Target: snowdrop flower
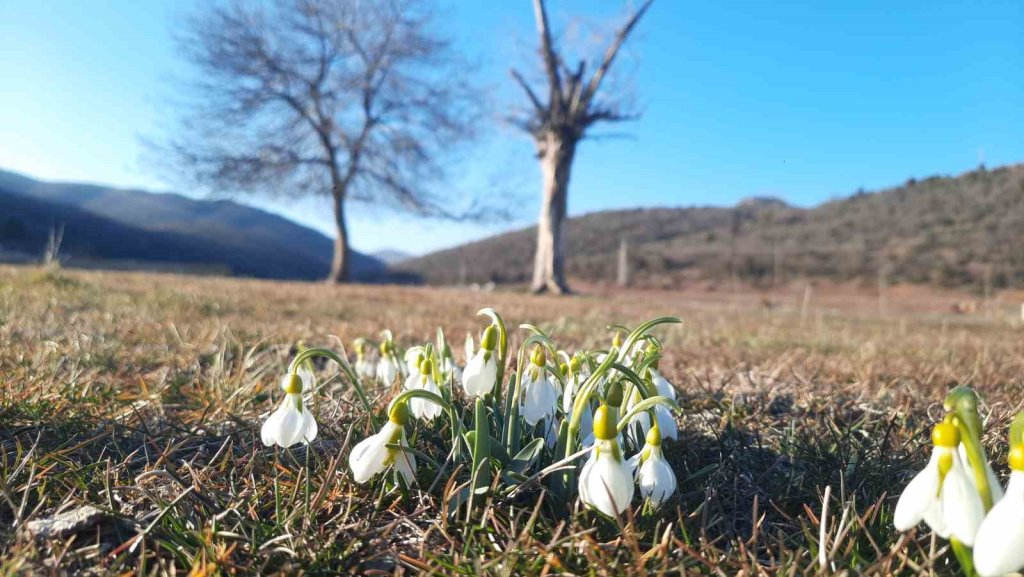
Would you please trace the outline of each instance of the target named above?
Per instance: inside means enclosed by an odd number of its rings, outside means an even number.
[[[531,355],[529,367],[524,370],[522,386],[524,391],[520,412],[528,424],[532,426],[543,420],[553,418],[557,410],[559,393],[558,389],[553,385],[546,371],[546,356],[542,347],[537,346]]]
[[[289,373],[283,379],[281,385],[286,393],[281,405],[264,423],[261,430],[261,439],[265,446],[279,445],[283,449],[302,442],[307,444],[313,441],[317,435],[317,424],[313,416],[306,407],[302,395],[305,388],[313,389],[314,379],[311,370],[299,368],[299,374]]]
[[[671,409],[663,405],[658,405],[654,408],[658,427],[661,431],[662,439],[678,440],[678,429],[676,421]],[[668,398],[674,402],[676,399],[676,390],[664,377],[660,375],[656,368],[650,368],[650,375],[658,395]]]
[[[391,466],[401,475],[407,485],[412,485],[415,479],[416,462],[413,454],[409,451],[390,448],[386,445],[398,445],[402,447],[409,447],[405,432],[405,425],[408,421],[409,409],[404,402],[393,407],[389,412],[389,418],[380,431],[357,444],[350,453],[349,464],[355,481],[361,484],[365,483]]]
[[[422,346],[415,346],[406,350],[404,357],[404,363],[405,367],[404,374],[410,376],[419,374],[419,365],[424,357],[424,350]]]
[[[405,384],[406,390],[422,389],[438,395],[442,394],[433,378],[433,359],[427,358],[421,362],[416,374],[410,375]],[[415,417],[430,421],[441,414],[442,408],[434,402],[420,398],[414,398],[409,401],[411,413]]]
[[[399,369],[394,360],[394,346],[392,342],[385,340],[380,344],[380,358],[377,365],[376,372],[377,379],[382,385],[387,386],[391,385],[398,375]]]
[[[1018,571],[1024,567],[1024,444],[1019,444],[1011,449],[1009,457],[1010,475],[1004,498],[994,505],[982,523],[976,535],[973,555],[976,571],[984,577],[996,576]]]
[[[374,364],[366,358],[366,350],[367,348],[365,339],[359,338],[354,342],[357,358],[354,366],[355,370],[359,377],[366,379],[373,379],[375,375],[375,368]]]
[[[659,429],[659,425],[655,424],[647,434],[646,443],[642,451],[630,459],[631,468],[636,469],[636,477],[642,497],[649,500],[653,507],[658,507],[675,492],[677,485],[677,479],[671,467],[665,459],[662,448],[662,435]]]
[[[587,505],[608,516],[614,517],[628,508],[634,493],[634,485],[630,465],[623,459],[621,447],[617,439],[616,425],[612,417],[613,411],[603,403],[595,412],[594,425],[595,445],[580,474],[578,487],[581,500]]]
[[[498,338],[496,329],[494,325],[489,325],[482,335],[480,350],[473,355],[471,349],[466,367],[462,375],[462,382],[466,394],[472,397],[481,397],[490,393],[494,388],[497,378],[497,366],[495,350]],[[467,346],[471,348],[472,340],[470,336],[467,341]]]
[[[961,461],[957,448],[960,443],[959,432],[953,424],[944,421],[934,427],[932,435],[934,446],[932,455],[927,465],[907,486],[898,500],[894,514],[894,525],[897,530],[907,531],[923,520],[935,533],[944,538],[954,537],[970,548],[975,544],[975,535],[985,515],[984,506],[981,499]]]

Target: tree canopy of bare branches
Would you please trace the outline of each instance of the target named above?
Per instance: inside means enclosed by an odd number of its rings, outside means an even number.
[[[581,59],[574,67],[567,64],[554,41],[544,0],[534,0],[535,17],[539,36],[539,53],[546,81],[545,90],[536,90],[518,70],[511,70],[512,77],[523,90],[529,101],[528,112],[512,119],[514,123],[528,133],[534,140],[543,175],[542,196],[532,288],[536,292],[548,291],[559,294],[568,292],[564,271],[565,254],[564,221],[566,217],[569,179],[577,145],[586,136],[588,129],[599,122],[617,122],[635,118],[635,114],[627,111],[619,100],[599,98],[601,88],[622,47],[654,0],[647,0],[618,28],[601,58],[589,63]]]
[[[198,73],[181,126],[168,145],[174,165],[190,178],[216,190],[291,196],[322,195],[331,199],[337,234],[329,281],[340,282],[349,279],[349,244],[344,205],[348,200],[378,203],[424,215],[448,216],[449,199],[436,186],[445,180],[444,153],[472,136],[479,97],[463,73],[467,68],[436,29],[435,15],[428,0],[270,0],[261,3],[233,2],[206,7],[190,19],[180,47]]]

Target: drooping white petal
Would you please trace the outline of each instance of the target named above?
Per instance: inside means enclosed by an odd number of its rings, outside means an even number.
[[[281,421],[287,408],[283,403],[268,418],[264,423],[261,429],[261,440],[265,446],[271,446],[276,444],[280,434]]]
[[[393,459],[396,471],[403,477],[406,484],[410,486],[415,482],[416,461],[414,454],[410,451],[399,450],[394,452]],[[404,431],[401,434],[400,446],[404,447],[408,447],[408,443]]]
[[[301,438],[304,443],[308,444],[315,440],[318,433],[318,426],[314,416],[312,414],[306,407],[306,403],[304,401],[302,415],[304,421],[303,430]]]
[[[993,577],[1021,570],[1024,566],[1024,472],[1012,470],[1004,498],[989,511],[975,537],[974,556],[975,568],[982,577]]]
[[[423,352],[423,346],[415,346],[408,349],[405,354],[403,359],[406,366],[406,375],[419,375],[419,368],[417,362]]]
[[[473,357],[475,348],[474,341],[472,334],[467,332],[466,341],[465,339],[464,348],[465,358],[467,361]]]
[[[383,471],[388,465],[389,450],[386,446],[395,435],[397,425],[388,420],[379,432],[359,442],[352,450],[349,457],[349,466],[353,473],[354,480],[358,483],[364,483]]]
[[[588,458],[581,470],[578,483],[578,490],[580,498],[584,503],[590,503],[591,501],[589,491],[590,482],[589,479],[592,470],[596,461],[596,451],[592,450],[589,454]]]
[[[584,502],[608,516],[615,516],[627,510],[634,493],[634,485],[630,468],[626,462],[613,456],[611,445],[614,441],[602,441],[596,449],[597,456],[583,468],[580,478],[580,495]]]
[[[907,531],[925,519],[925,513],[937,503],[940,482],[938,465],[939,449],[934,450],[928,463],[923,470],[916,475],[906,487],[898,500],[894,514],[894,526],[899,531]],[[934,526],[932,530],[938,530]]]
[[[984,465],[992,499],[993,505],[999,502],[1003,496],[1003,489],[990,464],[986,461]],[[978,488],[972,465],[966,450],[965,446],[962,442],[958,447],[958,451],[961,461],[964,465],[969,479],[976,490]]]
[[[678,440],[678,429],[676,421],[672,412],[669,408],[662,405],[657,405],[654,409],[662,439],[667,439]]]
[[[376,376],[378,381],[385,386],[389,386],[394,382],[398,372],[393,361],[387,357],[382,357],[377,364]]]
[[[652,505],[656,507],[660,505],[676,491],[677,482],[674,472],[664,457],[660,446],[651,446],[648,458],[641,464],[637,474],[637,480],[642,496],[650,501]]]
[[[467,395],[474,397],[484,396],[492,391],[497,378],[497,367],[493,353],[488,354],[482,349],[471,357],[462,375],[463,386]]]
[[[520,411],[526,422],[532,426],[544,419],[549,419],[555,415],[558,403],[558,391],[551,383],[546,373],[542,373],[538,378],[523,377],[524,395]]]
[[[279,423],[278,435],[277,442],[280,447],[287,448],[302,441],[305,425],[305,421],[302,414],[295,405],[295,395],[288,394],[282,404],[283,414]]]
[[[313,391],[316,386],[316,377],[314,372],[304,365],[303,365],[298,368],[297,373],[302,383],[302,392],[307,393]]]
[[[674,401],[677,397],[675,388],[664,377],[659,374],[657,370],[652,369],[651,371],[652,380],[655,385],[658,395],[667,397]]]
[[[973,547],[977,531],[985,516],[985,512],[982,500],[963,467],[958,455],[954,453],[953,464],[942,482],[941,495],[943,514],[950,534],[955,537],[968,547]]]

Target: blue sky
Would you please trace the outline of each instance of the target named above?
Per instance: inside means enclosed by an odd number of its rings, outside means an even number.
[[[633,85],[630,93],[644,113],[640,121],[607,129],[626,136],[584,142],[575,163],[570,198],[572,215],[612,207],[733,203],[751,195],[773,195],[804,206],[865,188],[875,189],[934,174],[955,174],[975,167],[982,156],[989,167],[1024,160],[1024,2],[701,2],[657,0],[617,69]],[[76,180],[161,190],[169,189],[142,160],[142,138],[158,136],[171,125],[176,82],[187,70],[177,56],[171,35],[184,14],[201,3],[194,0],[11,0],[0,4],[0,166],[46,179]],[[368,252],[390,247],[417,254],[531,222],[536,213],[540,177],[529,139],[495,122],[451,183],[455,190],[514,192],[515,221],[498,224],[453,223],[421,220],[372,208],[352,209],[354,247]],[[468,58],[479,64],[477,74],[497,105],[522,103],[506,72],[512,63],[530,69],[535,31],[529,1],[447,2],[448,29]],[[587,47],[595,34],[609,29],[629,5],[622,1],[549,0],[553,23],[567,45]],[[239,197],[330,233],[324,202],[276,203]]]

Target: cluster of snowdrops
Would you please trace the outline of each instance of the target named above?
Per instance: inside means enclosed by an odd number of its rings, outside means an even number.
[[[509,338],[503,319],[491,308],[479,312],[491,319],[477,342],[467,334],[464,368],[459,366],[441,329],[435,341],[401,351],[387,330],[372,351],[369,340],[356,341],[354,362],[328,349],[305,349],[295,356],[281,384],[286,397],[262,426],[262,442],[283,447],[312,442],[317,434],[316,421],[308,406],[316,384],[310,361],[319,355],[336,361],[359,396],[376,431],[351,450],[348,463],[356,483],[379,482],[381,490],[406,490],[416,483],[418,462],[429,461],[435,483],[450,471],[458,488],[451,504],[471,517],[491,495],[511,496],[542,483],[554,496],[551,502],[571,508],[575,495],[586,506],[613,520],[630,508],[638,489],[645,511],[657,510],[677,489],[677,480],[662,450],[663,439],[677,439],[675,388],[658,372],[663,343],[650,332],[657,326],[680,321],[670,317],[654,319],[633,330],[617,326],[609,349],[566,352],[534,325],[520,325],[525,332],[514,366],[509,364]],[[1024,568],[1024,412],[1010,426],[1009,481],[1004,493],[981,444],[982,426],[976,393],[968,387],[956,387],[945,400],[946,416],[932,429],[933,453],[925,468],[910,481],[897,502],[893,524],[902,532],[923,523],[950,543],[965,575],[999,576]],[[401,381],[401,391],[389,402],[385,422],[378,426],[363,385],[375,381],[387,387]],[[442,463],[410,442],[422,428],[450,434]]]
[[[374,411],[363,386],[375,380],[386,387],[401,381],[401,391],[390,401],[383,424],[374,423],[376,433],[360,441],[350,452],[349,465],[356,483],[379,482],[384,490],[404,490],[416,484],[418,463],[428,462],[435,478],[462,473],[453,503],[471,515],[491,496],[509,496],[542,485],[553,494],[552,503],[571,505],[575,493],[586,506],[612,519],[628,510],[638,491],[646,511],[660,507],[676,490],[677,480],[663,453],[662,440],[677,437],[675,389],[657,370],[663,344],[650,330],[680,320],[666,317],[652,320],[632,330],[615,326],[610,349],[566,353],[535,325],[521,325],[524,334],[514,367],[509,365],[509,336],[502,317],[490,308],[479,312],[491,319],[477,342],[467,334],[465,367],[460,367],[441,329],[435,341],[401,351],[387,330],[375,347],[362,338],[355,343],[355,362],[328,349],[306,349],[296,354],[282,383],[286,398],[262,425],[262,442],[283,447],[312,442],[317,434],[317,422],[309,407],[316,380],[309,361],[321,355],[338,363],[373,421]],[[420,430],[448,436],[443,455],[431,455],[414,441]]]

